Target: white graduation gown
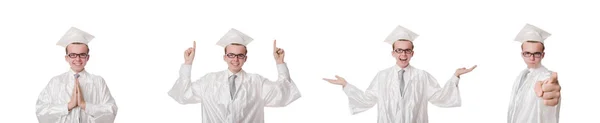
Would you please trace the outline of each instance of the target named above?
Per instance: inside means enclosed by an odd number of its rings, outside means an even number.
[[[80,90],[82,91],[84,99],[86,103],[86,109],[84,110],[79,107],[75,107],[70,111],[68,111],[68,106],[75,84],[74,76],[75,72],[71,70],[71,71],[61,74],[52,78],[48,84],[39,95],[36,105],[36,114],[39,122],[42,123],[112,123],[117,113],[118,108],[104,80],[101,76],[94,75],[83,71],[79,73]]]
[[[404,96],[400,96],[400,87],[398,73],[401,68],[396,65],[393,67],[380,71],[372,81],[368,89],[364,92],[349,83],[343,89],[348,97],[350,110],[353,115],[367,110],[371,108],[376,104],[378,105],[378,123],[428,123],[427,102],[429,102],[440,107],[459,107],[461,104],[461,100],[457,84],[460,79],[453,75],[453,77],[445,84],[444,89],[440,87],[436,79],[426,71],[409,66],[405,68],[404,77],[405,86],[404,91]]]
[[[551,77],[552,72],[543,66],[535,69],[526,69],[521,72],[515,81],[513,87],[511,96],[511,100],[509,105],[508,118],[508,123],[558,123],[559,117],[560,106],[560,102],[555,106],[547,106],[543,104],[543,100],[541,97],[537,97],[534,91],[534,86],[537,81],[542,81],[547,79]],[[523,76],[527,71],[529,71],[521,88],[519,88],[519,85]]]
[[[234,74],[228,70],[217,72],[209,73],[205,75],[198,80],[191,82],[191,65],[183,64],[180,70],[180,76],[172,88],[168,93],[172,98],[181,104],[187,104],[202,103],[202,119],[203,123],[264,123],[264,107],[283,107],[293,102],[301,96],[296,86],[290,77],[288,69],[286,64],[277,64],[278,73],[278,77],[277,81],[271,81],[257,74],[247,73],[243,70],[237,73],[236,86],[237,91],[232,101],[230,94],[230,86],[228,82],[228,77]]]

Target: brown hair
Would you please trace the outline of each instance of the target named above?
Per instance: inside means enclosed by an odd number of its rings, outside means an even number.
[[[544,43],[537,41],[527,41],[525,42],[532,43],[540,43],[542,46],[542,51],[546,50],[545,49]],[[523,46],[524,42],[521,46],[521,47],[523,51]]]
[[[224,52],[226,55],[227,51],[226,53],[227,46],[234,45],[239,46],[243,46],[246,52],[244,53],[247,54],[248,52],[248,51],[245,45],[237,43],[232,43],[228,45],[224,48]]]
[[[404,39],[400,39],[396,41],[409,41],[411,43],[412,47],[411,49],[414,49],[414,45],[412,41]],[[392,47],[393,49],[391,50],[395,50],[395,46],[394,43],[395,45],[395,41],[392,45]]]
[[[89,53],[90,50],[87,44],[79,42],[74,42],[68,45],[67,46],[66,48],[65,46],[65,53],[68,54],[68,46],[70,46],[72,44],[81,45],[85,45],[87,49],[87,53]]]

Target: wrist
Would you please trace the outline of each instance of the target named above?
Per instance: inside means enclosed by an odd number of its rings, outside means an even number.
[[[278,64],[281,64],[286,63],[282,60],[276,60],[277,65]]]
[[[76,105],[72,103],[68,103],[67,107],[69,112],[70,111],[76,106]]]
[[[85,110],[86,108],[86,103],[84,102],[79,105],[81,108],[81,109]]]

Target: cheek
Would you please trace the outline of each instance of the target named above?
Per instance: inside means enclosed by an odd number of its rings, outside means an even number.
[[[67,62],[72,63],[74,62],[74,59],[68,58],[67,57]]]

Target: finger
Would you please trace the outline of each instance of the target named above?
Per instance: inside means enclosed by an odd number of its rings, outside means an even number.
[[[542,97],[543,95],[542,86],[543,82],[539,81],[535,83],[534,87],[534,91],[538,97]]]
[[[277,50],[276,40],[273,41],[273,46],[274,50]]]
[[[553,72],[550,78],[549,84],[550,83],[558,83],[557,76],[557,72]]]
[[[194,41],[193,44],[193,48],[195,51],[196,47],[196,41]]]
[[[542,89],[542,91],[547,92],[556,92],[560,91],[561,87],[559,85],[555,84],[543,84]]]
[[[474,67],[469,68],[470,72],[471,71],[477,67],[477,65],[472,66]]]
[[[556,98],[559,98],[560,97],[560,93],[558,92],[544,92],[543,96],[542,97],[543,99],[548,100]]]
[[[80,84],[81,83],[77,82],[77,88],[78,94],[81,94]]]
[[[322,79],[331,83],[333,83],[337,80],[332,79],[324,78]]]
[[[195,55],[195,49],[190,49],[190,55]]]
[[[280,48],[279,49],[277,53],[280,54],[284,53],[284,50]]]
[[[344,78],[337,75],[335,77],[339,80],[344,80]]]
[[[554,99],[548,100],[544,100],[544,104],[548,106],[554,106],[558,104],[558,99],[556,98]]]

